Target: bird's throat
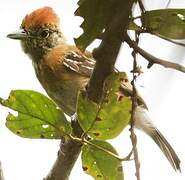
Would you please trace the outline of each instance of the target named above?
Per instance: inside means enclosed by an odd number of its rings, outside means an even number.
[[[41,47],[37,47],[31,46],[24,41],[21,41],[21,45],[24,52],[25,53],[29,56],[34,63],[38,63],[43,56],[49,52],[50,48]]]

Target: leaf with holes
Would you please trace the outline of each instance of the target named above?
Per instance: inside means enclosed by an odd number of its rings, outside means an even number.
[[[91,145],[85,144],[82,148],[82,165],[84,172],[90,175],[96,180],[122,180],[124,179],[122,165],[120,160],[106,152],[95,147]],[[115,149],[108,143],[104,141],[100,141],[95,140],[91,141],[89,141],[99,147],[103,148],[104,149],[117,155],[117,153]]]
[[[148,30],[154,33],[158,34],[167,38],[174,39],[185,39],[185,9],[162,9],[158,10],[146,11],[146,13],[142,14],[141,18],[143,26]]]
[[[116,0],[79,0],[78,3],[79,6],[75,13],[75,15],[83,17],[84,19],[83,23],[81,25],[84,31],[82,35],[76,39],[75,40],[76,45],[82,50],[85,50],[87,46],[91,43],[106,30],[112,22],[112,18],[113,19],[115,14],[121,12],[125,12],[129,10],[130,4],[131,1],[120,0],[114,1]]]
[[[19,113],[16,116],[11,113],[7,116],[6,126],[14,133],[22,137],[31,138],[35,138],[56,139],[60,139],[71,133],[71,127],[69,123],[66,119],[62,110],[58,108],[56,104],[51,100],[45,96],[40,93],[34,91],[28,90],[16,90],[11,92],[7,100],[1,100],[1,104]]]
[[[116,73],[116,72],[109,76],[105,82],[104,87],[104,97],[102,101],[99,105],[93,102],[88,99],[84,92],[81,92],[78,97],[77,114],[79,123],[82,128],[87,134],[96,139],[102,139],[100,140],[110,139],[114,138],[120,134],[124,128],[128,125],[130,118],[131,102],[132,104],[130,97],[127,97],[123,95],[120,91],[120,87],[121,83],[124,83],[128,81],[127,77],[125,73]]]

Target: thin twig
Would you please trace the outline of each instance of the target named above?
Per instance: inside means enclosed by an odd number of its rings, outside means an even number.
[[[137,138],[134,132],[135,122],[135,112],[137,105],[137,91],[135,86],[135,82],[137,77],[136,72],[137,68],[136,53],[138,52],[133,51],[133,53],[132,53],[134,61],[133,62],[133,76],[132,85],[133,89],[132,100],[132,104],[131,121],[131,126],[130,130],[131,134],[130,136],[133,148],[134,159],[136,171],[135,175],[136,175],[137,180],[140,180],[140,164],[138,155],[137,146]],[[139,40],[138,35],[136,32],[136,39],[137,43]]]
[[[165,8],[168,8],[171,2],[171,0],[169,0],[167,3]]]
[[[0,180],[4,180],[3,169],[2,168],[1,161],[0,163]]]
[[[144,12],[146,11],[143,3],[142,0],[138,0],[138,3],[142,13],[146,13]]]
[[[179,64],[175,63],[165,60],[158,58],[150,54],[138,46],[136,42],[132,40],[131,39],[128,35],[127,33],[124,37],[124,39],[128,44],[128,45],[134,49],[134,51],[138,53],[142,56],[149,62],[148,67],[149,68],[154,64],[158,64],[166,68],[169,68],[174,69],[181,72],[185,73],[185,67]]]
[[[131,150],[129,153],[126,157],[122,158],[122,161],[130,161],[135,159],[132,158],[131,157],[133,153],[133,146]]]

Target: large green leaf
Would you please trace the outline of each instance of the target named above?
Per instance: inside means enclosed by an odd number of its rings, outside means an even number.
[[[62,110],[58,108],[56,104],[51,100],[45,96],[40,93],[34,91],[28,90],[16,90],[11,92],[7,100],[1,100],[1,104],[13,110],[18,112],[18,115],[16,116],[11,113],[7,116],[6,126],[14,133],[22,137],[31,138],[38,138],[55,139],[59,139],[71,133],[71,127],[69,123],[66,119]]]
[[[84,172],[85,172],[90,175],[96,180],[124,180],[122,166],[121,161],[104,151],[97,148],[91,145],[85,144],[82,148],[82,164]],[[94,140],[90,142],[98,146],[115,154],[117,154],[116,150],[108,143],[104,141],[100,141]]]
[[[155,33],[163,36],[167,38],[174,39],[185,39],[185,9],[162,9],[158,10],[146,11],[146,13],[142,14],[141,18],[143,26],[148,30]]]
[[[84,31],[82,35],[76,39],[75,40],[76,45],[82,50],[85,50],[86,47],[104,31],[109,25],[114,17],[115,14],[121,12],[125,12],[129,10],[130,5],[130,1],[126,0],[79,0],[78,3],[79,6],[75,13],[75,15],[83,17],[84,19],[83,23],[81,25]]]
[[[83,130],[87,133],[92,137],[96,139],[110,139],[115,137],[120,134],[121,131],[128,125],[130,118],[131,103],[131,99],[129,97],[125,97],[119,98],[120,96],[119,87],[120,89],[120,85],[125,79],[127,82],[127,78],[125,73],[113,73],[106,81],[104,86],[104,90],[105,94],[103,99],[100,104],[97,104],[89,100],[86,95],[82,91],[79,95],[78,100],[77,110],[78,120]]]

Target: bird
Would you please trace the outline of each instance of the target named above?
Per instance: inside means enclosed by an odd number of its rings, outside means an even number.
[[[63,110],[65,114],[72,116],[76,112],[77,96],[79,91],[85,88],[89,80],[96,62],[92,55],[92,53],[88,51],[81,52],[75,45],[68,44],[60,28],[60,20],[58,16],[52,8],[46,6],[35,10],[23,18],[22,23],[18,31],[8,34],[7,37],[16,40],[20,40],[23,51],[29,56],[32,61],[35,72],[38,79],[50,98],[54,100],[57,105]],[[180,160],[173,148],[162,134],[153,123],[148,114],[148,108],[142,97],[138,94],[137,101],[137,105],[135,115],[135,127],[143,131],[152,138],[164,154],[175,171],[180,170]],[[132,85],[126,81],[121,84],[120,93],[126,96],[132,96]]]

